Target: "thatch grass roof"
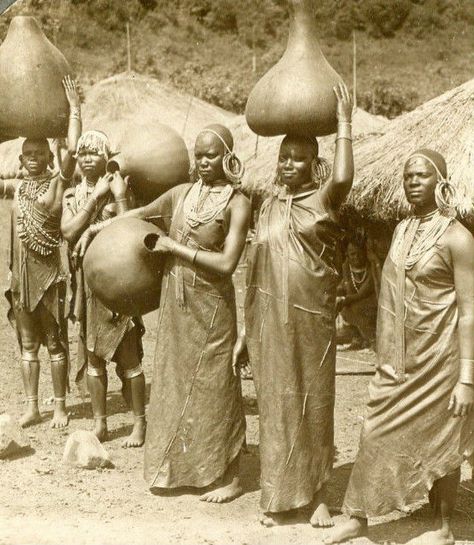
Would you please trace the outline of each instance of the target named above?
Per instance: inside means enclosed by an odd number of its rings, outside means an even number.
[[[21,154],[21,150],[23,139],[18,137],[17,139],[5,141],[0,144],[0,179],[12,179],[18,177],[20,170],[19,155]]]
[[[427,102],[416,109],[397,118],[390,123],[382,136],[355,144],[355,162],[356,172],[354,188],[349,196],[346,208],[347,212],[354,212],[360,217],[376,221],[389,221],[398,220],[406,214],[408,210],[402,186],[402,172],[405,160],[413,152],[420,148],[431,148],[441,153],[446,159],[448,166],[448,174],[463,197],[463,206],[465,210],[472,208],[474,193],[474,79]]]
[[[109,137],[113,147],[117,145],[119,137],[127,121],[139,124],[146,124],[155,121],[165,124],[175,129],[183,137],[189,149],[193,146],[195,138],[202,128],[211,123],[219,123],[228,124],[237,116],[231,113],[192,96],[184,94],[162,84],[156,79],[131,72],[120,74],[103,80],[91,87],[86,93],[86,101],[83,107],[84,130],[95,129],[104,131]]]
[[[243,181],[243,187],[248,193],[265,194],[270,190],[275,174],[279,147],[283,137],[258,137],[248,126],[244,116],[239,116],[229,125],[234,135],[237,153],[244,162],[246,167],[246,171]],[[382,134],[390,122],[382,116],[373,115],[358,108],[353,117],[353,133],[355,142],[365,139],[369,137]],[[318,138],[320,154],[332,162],[335,144],[335,135]]]

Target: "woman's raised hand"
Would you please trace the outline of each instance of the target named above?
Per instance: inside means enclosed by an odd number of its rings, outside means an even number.
[[[341,81],[338,85],[333,88],[335,94],[337,98],[337,118],[339,122],[351,122],[353,111],[353,106],[350,94],[345,83]]]
[[[100,198],[105,195],[110,191],[111,187],[111,183],[113,175],[109,173],[99,178],[95,185],[93,193],[96,199]]]
[[[80,107],[80,96],[75,80],[70,77],[72,76],[68,75],[63,78],[62,83],[65,90],[66,96],[70,107]]]
[[[115,171],[112,178],[110,182],[110,189],[112,193],[116,199],[123,198],[125,197],[128,186],[129,176],[126,176],[124,180],[119,171]]]

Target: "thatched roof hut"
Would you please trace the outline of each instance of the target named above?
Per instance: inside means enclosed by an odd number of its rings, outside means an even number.
[[[346,210],[358,216],[372,221],[393,222],[404,216],[408,209],[402,186],[402,170],[405,159],[416,149],[427,147],[438,151],[446,158],[449,176],[458,189],[463,199],[463,210],[472,209],[474,194],[474,79],[427,102],[416,109],[397,118],[390,123],[382,136],[355,144],[356,179],[354,187],[348,199]]]
[[[264,194],[268,192],[274,178],[279,147],[283,137],[258,137],[248,126],[244,116],[239,116],[229,126],[234,134],[236,145],[236,151],[244,162],[246,167],[246,171],[243,182],[244,189],[251,194]],[[373,136],[383,134],[390,121],[382,116],[373,115],[358,108],[353,117],[353,133],[355,143]],[[330,135],[318,139],[321,156],[332,160],[335,144],[335,135]]]
[[[4,180],[9,179],[17,178],[19,174],[20,170],[19,156],[21,153],[21,148],[23,140],[22,138],[17,138],[17,139],[5,141],[0,144],[0,179]]]
[[[128,120],[138,124],[160,122],[173,128],[183,137],[189,149],[193,146],[196,136],[203,127],[212,123],[219,123],[228,124],[237,116],[231,113],[192,96],[181,93],[174,89],[163,85],[156,79],[131,72],[120,74],[103,80],[90,88],[86,93],[86,101],[83,107],[84,130],[91,129],[103,130],[110,138],[112,146],[116,146],[120,133]]]

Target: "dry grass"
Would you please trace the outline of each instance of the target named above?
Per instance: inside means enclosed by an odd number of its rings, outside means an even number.
[[[184,139],[188,147],[192,146],[197,135],[203,127],[211,123],[220,123],[227,124],[237,116],[231,113],[191,96],[182,93],[162,84],[153,78],[133,73],[124,73],[105,79],[91,87],[86,94],[86,101],[83,107],[84,129],[94,129],[101,130],[107,133],[113,146],[118,144],[117,140],[122,127],[129,122],[136,124],[148,124],[156,121],[167,125],[175,129]]]
[[[391,221],[400,219],[408,210],[401,181],[402,168],[405,160],[411,153],[420,148],[431,148],[441,153],[447,161],[449,175],[462,197],[462,211],[466,212],[472,209],[474,193],[474,126],[473,122],[474,102],[474,79],[473,79],[420,106],[415,110],[403,115],[391,122],[382,136],[361,142],[355,146],[356,181],[346,206],[347,212],[355,212],[359,217],[379,221]]]

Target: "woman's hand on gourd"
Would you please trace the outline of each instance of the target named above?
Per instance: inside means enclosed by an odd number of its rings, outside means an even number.
[[[74,248],[72,255],[72,259],[74,268],[77,268],[78,264],[83,257],[93,237],[91,231],[88,229],[86,229],[79,239]]]
[[[115,198],[118,199],[125,198],[126,193],[128,188],[129,176],[126,176],[124,180],[119,171],[115,171],[111,180],[110,185],[110,189]]]
[[[240,376],[240,368],[248,365],[248,362],[242,360],[241,356],[244,352],[246,348],[246,339],[245,335],[241,334],[237,339],[233,349],[232,358],[232,366],[233,372],[235,376]]]
[[[100,198],[105,195],[110,191],[111,187],[111,183],[113,175],[109,173],[99,178],[94,187],[93,194],[96,199]]]
[[[351,122],[353,111],[353,107],[351,97],[347,88],[344,82],[341,82],[333,88],[335,94],[337,98],[337,109],[336,113],[338,121],[343,122]]]
[[[468,415],[472,411],[474,403],[474,385],[459,383],[457,383],[452,392],[449,403],[448,410],[453,411],[453,417],[462,417]]]
[[[173,248],[175,244],[175,241],[169,237],[165,235],[161,235],[158,239],[154,248],[153,249],[154,252],[161,253],[161,254],[172,253]]]
[[[71,108],[72,107],[80,107],[80,97],[76,83],[74,79],[73,80],[69,74],[63,78],[62,83],[65,90],[66,97]]]

